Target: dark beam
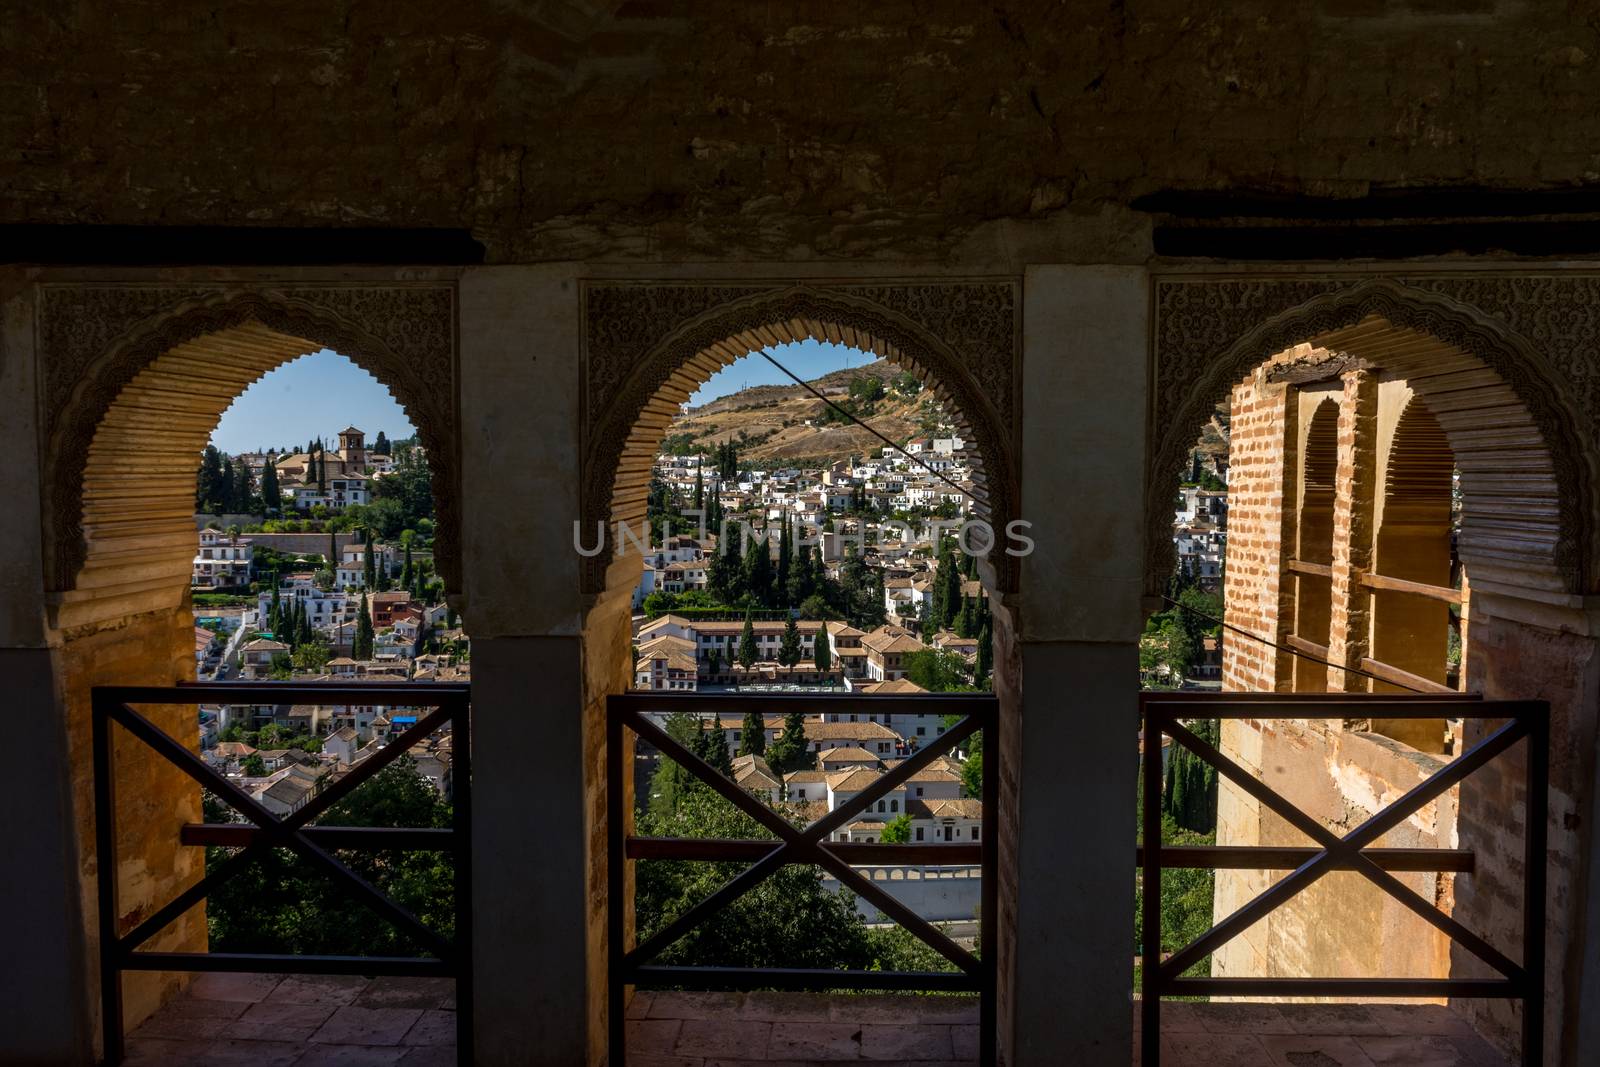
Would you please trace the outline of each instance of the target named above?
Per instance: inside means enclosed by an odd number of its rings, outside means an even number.
[[[347,227],[230,227],[0,224],[0,255],[4,262],[46,265],[98,266],[405,265],[471,265],[485,262],[485,248],[466,229]]]

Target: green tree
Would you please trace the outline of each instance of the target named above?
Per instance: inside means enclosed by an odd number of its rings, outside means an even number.
[[[670,816],[677,808],[684,795],[697,785],[693,774],[672,758],[662,756],[649,786],[648,811],[659,819]],[[703,723],[700,717],[682,713],[672,713],[662,726],[667,734],[684,747],[699,754],[703,744],[701,737]]]
[[[270,516],[280,513],[282,508],[282,493],[276,468],[275,457],[269,456],[264,466],[261,484],[261,498],[264,513]]]
[[[764,716],[753,710],[746,713],[741,729],[741,738],[739,752],[741,756],[749,755],[762,756],[766,750],[766,742]]]
[[[243,760],[240,765],[241,774],[247,777],[265,777],[268,772],[263,759],[258,753],[252,753]]]
[[[368,660],[372,658],[374,651],[375,635],[368,604],[367,594],[363,592],[360,599],[352,650],[352,658],[359,660]]]
[[[801,545],[797,556],[790,562],[786,588],[786,602],[791,607],[802,605],[816,592],[814,563],[809,546]]]
[[[828,673],[832,668],[832,658],[829,637],[827,629],[825,625],[817,631],[814,642],[814,664],[818,672]]]
[[[886,823],[880,837],[881,842],[887,844],[900,844],[909,843],[911,838],[911,820],[909,815],[902,813]]]
[[[766,756],[769,766],[780,775],[799,770],[811,769],[816,766],[816,754],[811,751],[806,735],[803,714],[797,710],[786,715],[783,728],[768,748]]]
[[[315,638],[297,646],[291,658],[295,669],[319,673],[324,670],[331,657],[331,651],[327,643],[319,638]]]
[[[706,720],[701,720],[702,728],[699,733],[696,753],[714,769],[727,778],[732,776],[732,765],[725,732],[717,720],[711,719],[707,728]]]
[[[658,960],[669,964],[775,967],[871,968],[876,965],[872,940],[850,894],[827,891],[813,868],[802,865],[785,865],[719,912],[715,922],[703,923],[668,947]],[[650,937],[738,873],[747,864],[672,860],[638,864],[634,912],[640,941]],[[772,833],[703,787],[689,790],[669,813],[659,814],[653,809],[640,818],[641,834],[680,838],[772,838]]]
[[[769,607],[774,603],[773,590],[773,569],[770,551],[770,542],[764,529],[751,545],[744,559],[744,590],[757,606]]]
[[[409,589],[412,584],[414,575],[411,543],[408,539],[404,545],[403,561],[400,579],[400,586],[405,589]]]
[[[196,499],[196,511],[218,513],[222,512],[225,495],[222,489],[222,453],[213,445],[208,444],[202,454],[197,476]]]
[[[773,577],[773,595],[771,601],[775,606],[790,607],[799,602],[790,598],[790,579],[792,567],[792,526],[786,517],[782,524],[777,565]]]
[[[800,662],[803,655],[801,637],[795,618],[791,615],[787,620],[777,656],[779,664],[792,668]]]
[[[715,676],[721,674],[721,654],[720,649],[713,647],[708,651],[707,658],[707,665],[708,675]]]
[[[965,660],[961,655],[948,649],[933,649],[929,648],[907,654],[902,660],[908,679],[929,692],[965,692],[974,689],[967,677]]]
[[[693,508],[701,513],[704,518],[705,494],[703,471],[702,467],[697,467],[693,503]]]
[[[377,583],[377,567],[371,527],[363,527],[363,587],[368,590],[375,590]]]
[[[979,689],[992,689],[993,644],[992,624],[989,617],[985,615],[977,637],[978,645],[975,659],[974,686]]]
[[[752,613],[747,609],[737,653],[739,663],[746,671],[750,670],[758,658],[757,646],[753,628]]]
[[[384,431],[379,430],[374,441],[371,451],[378,453],[388,455],[391,451],[391,445]]]

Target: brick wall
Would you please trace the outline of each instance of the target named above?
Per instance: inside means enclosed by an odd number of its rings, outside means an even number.
[[[1295,440],[1288,388],[1267,383],[1263,370],[1234,387],[1232,398],[1228,532],[1225,565],[1225,619],[1230,626],[1280,642],[1292,617],[1283,602],[1289,590],[1281,578],[1286,532],[1285,498],[1292,500]],[[1271,691],[1288,688],[1290,663],[1268,646],[1225,629],[1223,636],[1223,689],[1235,691]]]

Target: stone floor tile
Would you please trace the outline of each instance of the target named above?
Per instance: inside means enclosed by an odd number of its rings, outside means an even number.
[[[959,1061],[975,1061],[979,1054],[980,1028],[976,1025],[956,1025],[951,1027],[951,1034],[954,1058]]]
[[[457,1043],[458,1029],[458,1017],[456,1012],[429,1009],[423,1012],[421,1016],[403,1036],[402,1045],[452,1046]]]
[[[147,1037],[135,1034],[126,1040],[123,1067],[171,1067],[175,1064],[186,1064],[203,1054],[208,1041],[200,1040],[186,1040],[156,1037]]]
[[[1295,1034],[1296,1030],[1277,1005],[1266,1003],[1200,1003],[1192,1006],[1195,1015],[1208,1032],[1256,1035],[1275,1034]]]
[[[1198,1010],[1202,1005],[1186,1002],[1162,1002],[1160,1009],[1160,1031],[1165,1034],[1203,1033],[1208,1031]],[[1135,1027],[1141,1025],[1136,1018]]]
[[[831,1017],[830,1009],[832,998],[822,994],[779,992],[755,992],[746,995],[738,1010],[739,1018],[777,1022],[781,1021],[794,1022],[806,1021],[827,1022]]]
[[[1271,1034],[1261,1036],[1259,1040],[1275,1067],[1374,1067],[1373,1062],[1351,1036],[1316,1034],[1301,1034],[1285,1035]]]
[[[704,1019],[690,1018],[684,1020],[673,1053],[679,1056],[765,1058],[772,1024],[759,1021],[743,1021],[721,1018]]]
[[[884,1024],[867,1024],[862,1027],[861,1054],[863,1059],[886,1060],[901,1062],[914,1059],[948,1061],[954,1057],[949,1025],[938,1024],[902,1025]]]
[[[192,982],[186,991],[187,996],[194,999],[254,1002],[265,999],[283,980],[283,975],[226,972],[201,974]]]
[[[853,1061],[860,1058],[862,1043],[862,1027],[849,1023],[803,1022],[774,1022],[771,1033],[768,1055],[771,1059],[830,1061]]]
[[[335,1009],[334,1005],[303,1004],[290,1001],[273,1001],[252,1004],[225,1028],[222,1036],[237,1039],[255,1040],[306,1041],[326,1022]]]
[[[187,1067],[287,1067],[298,1062],[305,1049],[304,1045],[296,1042],[234,1040],[223,1039],[208,1042],[195,1058],[176,1061]]]
[[[1350,1036],[1371,1034],[1380,1035],[1388,1032],[1388,1025],[1374,1018],[1365,1004],[1293,1004],[1283,1006],[1282,1010],[1296,1032],[1304,1034],[1322,1034]]]
[[[406,1051],[399,1062],[400,1067],[458,1067],[458,1060],[455,1047],[439,1047],[417,1046]]]
[[[324,1025],[310,1038],[311,1042],[321,1044],[373,1045],[399,1045],[409,1029],[422,1016],[422,1011],[417,1009],[385,1008],[366,1008],[347,1005],[338,1008]]]
[[[1162,1067],[1275,1067],[1272,1060],[1255,1037],[1248,1035],[1211,1034],[1202,1032],[1162,1035]]]
[[[663,1055],[671,1053],[676,1044],[683,1021],[678,1019],[630,1019],[625,1022],[627,1047],[631,1051],[637,1050],[640,1054]]]
[[[294,1062],[294,1067],[391,1067],[401,1063],[407,1052],[406,1048],[394,1046],[339,1045],[310,1046],[301,1058]]]
[[[924,1023],[952,1024],[977,1022],[979,1016],[978,999],[974,997],[948,996],[867,995],[828,997],[830,1018],[836,1022],[875,1023],[894,1025]]]
[[[655,992],[646,1017],[651,1018],[708,1019],[736,1017],[742,1002],[739,994],[727,993],[697,993],[670,991]]]
[[[1408,1033],[1386,1037],[1366,1037],[1354,1038],[1368,1058],[1380,1067],[1480,1067],[1480,1058],[1467,1051],[1466,1041],[1460,1045],[1452,1038],[1432,1033]],[[1489,1051],[1485,1044],[1482,1051]]]
[[[626,1010],[626,1017],[630,1019],[641,1019],[646,1017],[656,994],[652,991],[646,990],[636,990],[628,1002]]]
[[[673,1055],[635,1055],[630,1051],[628,1058],[628,1067],[704,1067],[711,1062],[698,1057],[685,1057]],[[739,1061],[759,1063],[763,1067],[773,1067],[766,1061]]]
[[[381,976],[372,980],[353,1002],[357,1006],[376,1007],[438,1009],[447,1001],[454,999],[455,983],[453,979],[436,977],[409,977]]]
[[[136,1028],[134,1033],[140,1037],[198,1040],[220,1037],[228,1026],[251,1005],[246,1001],[196,1000],[180,996],[165,1004]]]
[[[1380,1032],[1391,1034],[1454,1035],[1476,1036],[1466,1017],[1442,1005],[1369,1004],[1365,1006],[1370,1017],[1382,1028]]]
[[[285,1000],[299,1003],[345,1005],[352,1004],[369,983],[370,979],[358,976],[326,975],[289,975],[270,993],[266,1000]]]

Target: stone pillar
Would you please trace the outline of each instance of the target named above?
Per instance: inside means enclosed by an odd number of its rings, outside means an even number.
[[[1370,653],[1371,593],[1360,585],[1360,576],[1370,570],[1374,538],[1374,496],[1376,484],[1378,382],[1373,374],[1362,369],[1344,372],[1338,427],[1338,469],[1335,494],[1328,660],[1332,663],[1356,666]],[[1331,665],[1328,672],[1329,692],[1366,692],[1367,679]]]
[[[1293,689],[1293,656],[1237,631],[1258,636],[1282,646],[1293,625],[1292,578],[1284,567],[1295,542],[1295,489],[1298,451],[1297,412],[1288,386],[1267,381],[1264,367],[1233,388],[1231,405],[1228,528],[1225,575],[1230,581],[1224,616],[1233,630],[1223,630],[1223,688],[1230,691],[1267,692]]]
[[[1020,514],[1031,522],[1036,548],[1023,562],[1014,637],[1022,692],[1003,698],[1003,752],[1011,764],[1001,798],[1015,846],[1002,852],[1001,1017],[1003,1056],[1012,1067],[1068,1063],[1125,1063],[1131,1061],[1131,963],[1134,809],[1137,756],[1137,650],[1143,570],[1143,497],[1149,292],[1146,273],[1138,268],[1053,266],[1028,269],[1024,297],[1023,417]],[[1095,812],[1125,813],[1126,817],[1084,817]]]
[[[603,801],[603,776],[594,769],[604,750],[584,710],[582,606],[571,525],[578,516],[579,302],[576,272],[568,265],[468,270],[460,284],[460,404],[463,535],[463,621],[473,639],[474,807],[473,931],[476,1063],[490,1065],[573,1065],[601,1062],[604,1020],[603,894],[596,895],[597,798]]]
[[[12,271],[5,271],[4,289],[9,295],[0,306],[0,424],[8,428],[11,461],[0,467],[0,491],[7,503],[0,511],[0,678],[4,678],[4,723],[8,748],[27,757],[12,761],[7,786],[23,802],[8,824],[5,864],[0,867],[0,932],[7,946],[8,965],[0,969],[0,1033],[6,1034],[6,1054],[17,1062],[48,1065],[84,1064],[92,1059],[91,989],[79,880],[64,719],[57,703],[46,636],[40,527],[32,290]]]

